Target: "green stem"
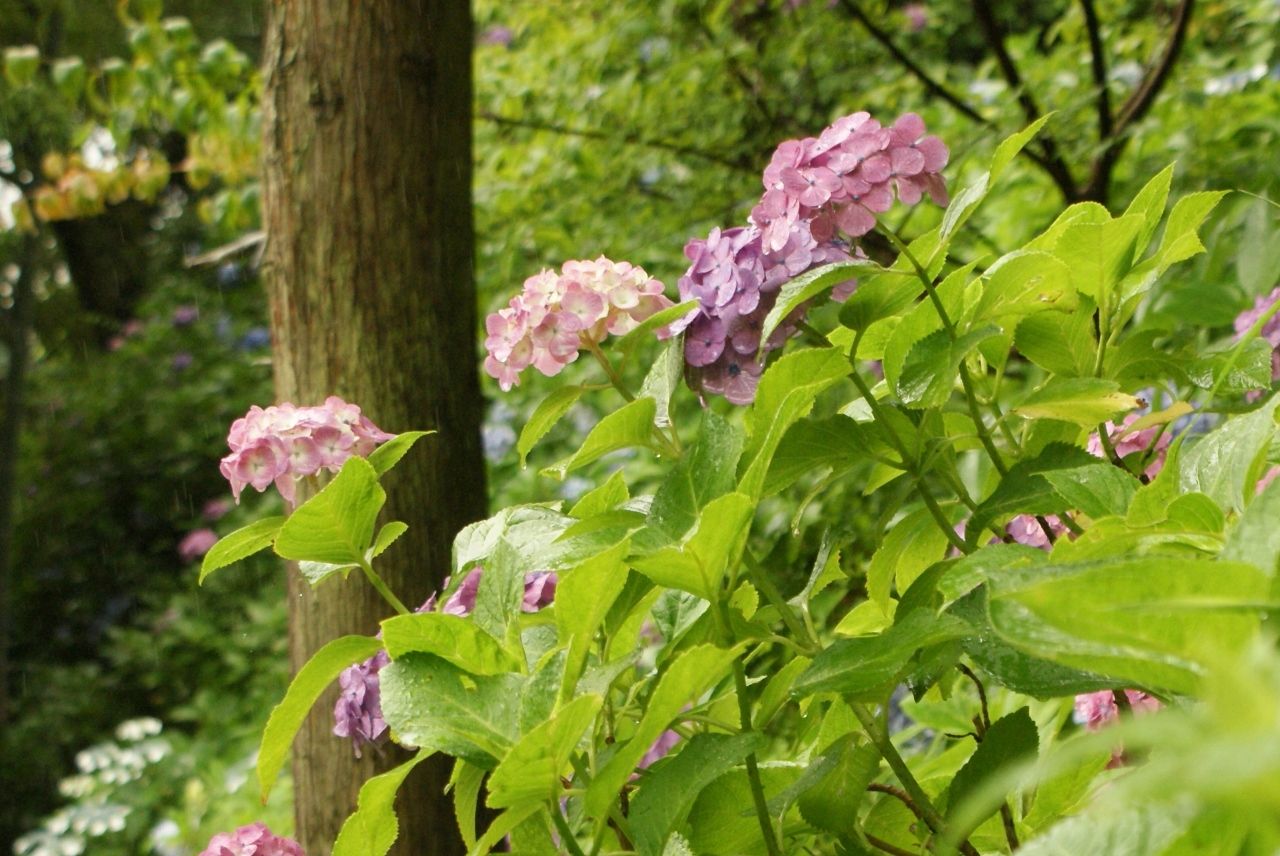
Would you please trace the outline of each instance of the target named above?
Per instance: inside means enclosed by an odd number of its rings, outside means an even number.
[[[882,729],[874,716],[863,704],[846,699],[855,715],[919,811],[921,820],[936,834],[941,834],[945,828],[945,821],[916,779],[894,745],[887,731]],[[978,851],[965,839],[959,846],[965,856],[978,856]]]
[[[760,776],[756,753],[752,752],[746,756],[746,771],[756,815],[769,856],[782,856],[768,809]],[[754,731],[744,665],[741,658],[735,656],[732,666],[740,720],[740,733],[747,734]],[[732,643],[729,620],[724,598],[720,597],[712,604],[713,616],[721,637],[728,643]]]
[[[797,642],[809,656],[822,649],[820,642],[811,635],[792,607],[783,597],[759,560],[747,549],[743,553],[744,562],[747,566],[749,579],[770,604],[775,607],[789,630],[797,637]]]
[[[360,566],[365,576],[378,593],[392,606],[399,615],[408,615],[412,613],[395,595],[381,578],[373,569],[370,563],[365,561]]]
[[[554,825],[559,833],[562,845],[566,847],[573,856],[585,856],[562,813],[558,805],[553,803],[550,809]]]

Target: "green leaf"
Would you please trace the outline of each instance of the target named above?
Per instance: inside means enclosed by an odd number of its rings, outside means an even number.
[[[379,530],[369,554],[369,559],[377,558],[401,536],[408,530],[408,525],[400,521],[390,521]]]
[[[1144,225],[1141,217],[1131,215],[1100,223],[1075,223],[1065,228],[1059,236],[1053,252],[1070,270],[1073,285],[1076,290],[1091,297],[1100,306],[1115,306],[1116,302],[1112,298],[1122,277],[1129,269],[1133,261],[1135,243]]]
[[[673,396],[680,384],[684,368],[684,358],[683,337],[677,337],[664,344],[642,384],[639,395],[653,399],[656,405],[653,424],[661,429],[671,425],[670,407]]]
[[[540,403],[522,429],[516,446],[522,468],[526,465],[528,453],[573,406],[585,391],[584,386],[566,386],[557,388]]]
[[[383,715],[397,741],[404,745],[430,747],[490,769],[495,761],[505,756],[518,737],[517,717],[524,681],[520,675],[472,676],[445,660],[428,654],[408,653],[388,664],[379,673]]]
[[[778,293],[774,307],[768,313],[763,323],[760,336],[762,346],[782,322],[788,316],[802,304],[843,283],[862,275],[883,270],[881,266],[869,260],[855,260],[856,261],[836,262],[819,266],[791,279],[784,283]]]
[[[384,644],[391,659],[398,659],[409,653],[426,653],[435,655],[474,675],[493,675],[520,670],[520,665],[502,647],[498,641],[467,618],[437,612],[426,612],[397,616],[384,620],[381,625]]]
[[[644,707],[644,712],[631,739],[617,750],[599,771],[588,787],[585,799],[586,812],[600,823],[606,818],[609,807],[643,756],[658,737],[677,717],[685,704],[695,701],[708,689],[722,680],[737,652],[708,645],[701,645],[685,651],[663,673]]]
[[[451,779],[454,802],[454,811],[460,834],[467,849],[475,847],[477,838],[476,831],[476,820],[479,801],[479,792],[483,783],[485,772],[483,768],[473,765],[462,759],[457,759]]]
[[[299,561],[297,565],[299,572],[308,582],[314,588],[336,573],[343,573],[344,577],[353,569],[359,566],[353,563],[338,564],[309,561]]]
[[[855,739],[846,740],[834,768],[828,774],[799,796],[798,803],[802,817],[812,826],[836,834],[848,834],[856,825],[857,812],[871,782],[879,768],[881,755],[873,744]]]
[[[620,338],[612,341],[612,349],[618,351],[627,358],[641,342],[652,341],[652,332],[697,310],[701,302],[695,298],[680,303],[654,313]]]
[[[1280,396],[1274,396],[1262,406],[1247,414],[1231,418],[1181,452],[1179,463],[1180,488],[1185,492],[1199,492],[1210,496],[1225,510],[1243,511],[1246,503],[1246,493],[1252,493],[1264,466],[1267,452],[1276,434],[1276,411]]]
[[[1047,471],[1042,474],[1057,494],[1064,498],[1071,506],[1091,517],[1096,518],[1111,515],[1123,515],[1141,484],[1136,477],[1109,463],[1099,462],[1080,467]]]
[[[845,415],[837,414],[823,419],[807,418],[795,423],[787,432],[774,455],[763,488],[765,495],[776,493],[807,474],[819,472],[829,467],[838,474],[866,462],[873,456],[897,460],[897,453],[888,443],[882,427],[874,422],[857,422]]]
[[[581,497],[570,510],[569,515],[582,521],[614,510],[631,499],[625,479],[620,470],[613,472],[606,481]]]
[[[290,684],[282,701],[272,710],[263,733],[258,755],[257,769],[262,799],[265,803],[270,790],[284,763],[294,737],[314,704],[324,690],[346,668],[368,659],[382,649],[382,642],[374,638],[361,636],[344,636],[331,641],[318,650],[301,668]]]
[[[1076,308],[1076,294],[1071,282],[1071,272],[1064,263],[1051,253],[1032,250],[1018,250],[1003,257],[988,268],[984,275],[984,288],[974,316],[974,323],[1006,316],[1022,316],[1049,310],[1063,311]]]
[[[1193,361],[1186,369],[1187,377],[1201,389],[1215,389],[1223,393],[1268,389],[1272,381],[1272,358],[1273,348],[1269,341],[1261,337],[1248,339],[1223,350],[1207,354]]]
[[[1226,560],[1246,562],[1258,568],[1275,580],[1277,576],[1277,562],[1280,557],[1280,526],[1275,525],[1280,518],[1280,478],[1269,484],[1266,489],[1252,501],[1233,529],[1221,554],[1222,558]]]
[[[1135,243],[1135,256],[1140,257],[1146,250],[1163,217],[1168,198],[1175,166],[1171,164],[1151,179],[1134,198],[1124,212],[1125,216],[1133,215],[1141,218],[1143,224]]]
[[[368,461],[379,477],[390,470],[404,457],[417,441],[423,437],[436,433],[435,431],[410,431],[397,435],[374,450],[368,457]]]
[[[605,552],[588,560],[570,571],[560,574],[556,589],[555,615],[559,642],[568,645],[568,655],[561,693],[562,701],[572,695],[597,633],[601,628],[609,609],[625,586],[628,570],[624,561],[630,548],[630,541],[624,540]]]
[[[258,520],[221,538],[204,556],[197,582],[202,583],[207,576],[213,572],[250,556],[271,545],[285,521],[284,516],[273,516]]]
[[[66,57],[54,61],[51,68],[51,78],[63,97],[69,102],[78,103],[85,90],[87,79],[87,73],[83,60],[78,57]]]
[[[1076,856],[1080,854],[1123,854],[1127,856],[1161,856],[1186,828],[1191,818],[1186,806],[1174,802],[1134,808],[1122,805],[1111,811],[1094,811],[1067,818],[1056,824],[1045,833],[1027,842],[1018,852],[1019,856]]]
[[[891,589],[896,579],[899,592],[905,592],[913,580],[927,568],[945,557],[949,541],[946,535],[938,527],[928,508],[920,508],[893,524],[889,532],[873,555],[867,568],[867,591],[869,598],[879,606],[882,612],[888,613]]]
[[[993,628],[1010,643],[1030,653],[1067,665],[1150,687],[1179,692],[1191,692],[1207,664],[1240,651],[1256,636],[1258,621],[1257,607],[1268,595],[1269,579],[1253,565],[1169,555],[1014,568],[992,579],[988,611]]]
[[[1037,119],[1020,131],[1008,137],[999,144],[992,158],[990,170],[993,181],[999,178],[1007,167],[1022,150],[1040,131],[1053,115],[1052,112]]]
[[[1057,513],[1068,509],[1069,504],[1053,487],[1044,474],[1050,471],[1071,469],[1093,465],[1099,460],[1081,448],[1060,443],[1052,443],[1035,457],[1015,464],[990,495],[980,503],[966,527],[966,538],[973,545],[989,523],[1016,514],[1042,514]]]
[[[1194,257],[1205,249],[1198,235],[1198,228],[1226,195],[1227,191],[1204,191],[1186,195],[1176,202],[1169,215],[1160,247],[1156,255],[1162,271],[1173,264]]]
[[[386,493],[379,484],[374,467],[365,459],[354,457],[348,460],[333,481],[292,513],[282,526],[275,540],[275,553],[286,559],[343,565],[362,563],[372,543],[376,518],[386,499]]]
[[[708,409],[703,411],[701,424],[697,440],[675,465],[656,493],[646,520],[647,527],[662,535],[661,540],[668,542],[681,537],[695,524],[699,512],[708,502],[733,490],[736,483],[736,467],[741,456],[744,440],[740,428]]]
[[[709,784],[742,761],[746,756],[763,748],[767,741],[763,734],[753,733],[732,735],[703,733],[695,735],[681,748],[679,753],[656,770],[643,776],[639,792],[631,799],[628,817],[632,840],[640,856],[661,856],[665,844],[672,831],[681,824],[700,792]]]
[[[914,409],[940,407],[950,398],[961,362],[982,343],[1003,333],[998,326],[988,324],[964,334],[953,342],[946,331],[937,331],[916,343],[906,357],[895,390],[903,404]]]
[[[891,389],[896,389],[908,355],[916,344],[933,332],[944,329],[937,311],[931,300],[922,300],[903,316],[885,342],[882,363],[885,378]],[[951,318],[958,318],[962,314],[965,291],[975,266],[971,263],[950,273],[935,289],[939,299]]]
[[[369,779],[360,787],[357,809],[343,824],[333,848],[333,856],[385,856],[398,836],[399,828],[394,808],[395,795],[411,770],[431,754],[430,750],[424,748],[413,758],[390,771]]]
[[[568,771],[571,754],[601,708],[604,699],[597,695],[585,695],[575,698],[560,708],[551,719],[538,726],[523,737],[497,766],[489,778],[487,804],[493,808],[518,808],[527,804],[539,805],[555,801],[563,791],[561,777]]]
[[[782,357],[765,372],[758,386],[755,401],[746,418],[749,440],[743,459],[750,462],[739,483],[739,490],[752,497],[759,497],[774,453],[789,427],[808,413],[821,392],[849,374],[851,368],[844,352],[837,348],[798,350]]]
[[[513,831],[539,810],[542,806],[534,805],[528,805],[516,809],[512,809],[504,812],[497,817],[479,840],[468,850],[468,856],[485,856],[490,853]]]
[[[1014,344],[1019,352],[1037,365],[1057,375],[1065,377],[1087,376],[1092,374],[1097,343],[1094,337],[1092,303],[1087,303],[1073,313],[1038,313],[1023,318],[1016,329]]]
[[[808,668],[796,681],[791,694],[801,698],[815,693],[828,691],[857,696],[868,696],[882,691],[897,681],[913,656],[922,648],[963,637],[968,630],[965,624],[947,615],[935,616],[927,610],[914,610],[881,635],[838,640],[819,653]]]
[[[839,321],[843,326],[856,331],[863,331],[876,322],[895,315],[912,306],[918,293],[918,288],[912,288],[918,281],[913,273],[885,272],[869,277],[860,283],[856,291],[842,305],[839,315]]]
[[[1085,427],[1095,426],[1113,417],[1140,407],[1140,401],[1133,396],[1119,391],[1119,385],[1114,381],[1097,378],[1052,378],[1045,385],[1026,396],[1012,411],[1027,418],[1043,418],[1065,421]]]
[[[1034,759],[1040,749],[1038,732],[1026,706],[993,722],[985,733],[975,752],[954,776],[949,787],[947,801],[949,818],[964,818],[965,823],[960,833],[966,834],[999,809],[1005,798],[1005,792],[993,795],[990,788],[1018,766]]]
[[[521,610],[525,572],[531,570],[535,559],[503,537],[486,562],[477,590],[475,606],[472,612],[471,619],[476,625],[496,638],[504,638],[513,618]]]
[[[1049,114],[1038,119],[1027,127],[1003,140],[996,148],[988,172],[983,174],[972,184],[961,190],[951,201],[944,213],[940,234],[943,241],[948,241],[969,218],[988,194],[990,189],[1017,155],[1034,137],[1048,120]]]
[[[626,448],[651,446],[654,420],[657,404],[653,398],[641,397],[604,417],[588,434],[583,444],[576,452],[557,464],[542,470],[542,474],[563,480],[567,473],[586,465],[611,452]]]
[[[721,584],[727,568],[740,559],[755,510],[755,503],[745,494],[735,492],[719,497],[707,504],[699,517],[696,527],[681,543],[662,548],[656,552],[631,558],[631,565],[659,585],[680,589],[711,601],[719,597]]]

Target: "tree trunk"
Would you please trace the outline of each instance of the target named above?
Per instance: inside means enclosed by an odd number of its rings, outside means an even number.
[[[440,433],[422,441],[390,477],[388,517],[410,523],[409,531],[380,561],[380,571],[393,590],[410,606],[423,602],[448,571],[453,534],[487,510],[480,436],[481,403],[476,366],[471,181],[471,19],[466,0],[291,0],[270,3],[265,49],[263,220],[268,236],[264,270],[270,301],[278,398],[313,405],[333,393],[359,405],[385,431],[433,428]],[[359,784],[408,756],[392,748],[355,760],[350,743],[331,735],[336,686],[319,701],[295,743],[293,768],[298,838],[310,856],[327,855],[344,819],[354,810]],[[346,581],[332,580],[314,592],[290,570],[290,648],[295,671],[322,644],[344,633],[371,634],[390,610],[358,574]],[[436,759],[420,766],[404,785],[397,804],[401,832],[396,854],[462,853],[450,802],[442,793],[451,767]]]

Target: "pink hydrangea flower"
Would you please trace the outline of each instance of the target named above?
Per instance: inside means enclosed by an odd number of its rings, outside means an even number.
[[[210,528],[201,528],[192,531],[182,538],[177,549],[183,563],[191,563],[205,555],[218,540],[218,535]]]
[[[547,376],[554,376],[576,359],[580,348],[597,345],[610,335],[622,335],[656,312],[673,304],[663,294],[663,284],[629,262],[614,262],[602,256],[595,260],[565,261],[559,274],[547,269],[527,279],[520,294],[511,299],[506,307],[486,317],[486,372],[498,381],[504,391],[518,384],[520,374],[530,366]]]
[[[874,229],[877,215],[888,210],[895,196],[904,204],[916,204],[926,193],[939,205],[947,205],[947,192],[941,173],[949,158],[948,148],[936,137],[927,135],[923,120],[913,112],[902,115],[887,129],[865,112],[857,112],[838,119],[817,137],[781,142],[763,174],[764,193],[750,218],[761,231],[764,251],[776,252],[784,248],[795,222],[810,222],[813,236],[819,243],[831,239],[838,230],[855,239]]]
[[[1280,285],[1267,294],[1256,298],[1253,306],[1236,317],[1234,324],[1237,339],[1241,339],[1256,322],[1280,300]],[[1280,379],[1280,312],[1276,313],[1262,327],[1259,332],[1260,337],[1268,342],[1272,348],[1272,380]],[[1261,391],[1252,391],[1248,395],[1249,400],[1255,400],[1263,395]]]
[[[302,848],[295,840],[273,834],[263,823],[259,822],[246,826],[240,827],[233,833],[219,833],[214,836],[199,856],[306,856]]]
[[[1087,731],[1096,732],[1117,719],[1119,714],[1113,691],[1103,690],[1098,692],[1076,695],[1074,702],[1074,717],[1076,722],[1084,726]],[[1142,691],[1126,689],[1124,693],[1134,714],[1142,715],[1159,710],[1162,706],[1158,699]],[[1107,767],[1112,768],[1120,766],[1124,763],[1123,747],[1117,747]]]
[[[379,444],[396,436],[382,431],[362,413],[359,407],[330,395],[321,406],[299,407],[289,403],[263,408],[254,405],[247,414],[233,423],[228,434],[230,453],[222,459],[220,469],[229,482],[236,502],[247,485],[262,493],[273,483],[287,502],[294,503],[296,480],[325,470],[336,473],[351,456],[367,457]]]
[[[230,512],[233,506],[232,502],[224,497],[207,501],[202,508],[202,517],[209,522],[215,522],[223,517]]]

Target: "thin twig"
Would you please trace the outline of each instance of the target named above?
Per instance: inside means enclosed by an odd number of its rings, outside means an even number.
[[[973,0],[972,6],[976,17],[986,36],[988,44],[994,53],[1003,76],[1022,108],[1028,122],[1036,122],[1043,114],[1024,81],[1006,46],[1003,32],[993,13],[989,0]],[[1070,201],[1074,201],[1077,189],[1069,168],[1058,150],[1054,138],[1047,133],[1041,132],[1038,143],[1042,147],[1046,170],[1062,192]]]
[[[1105,50],[1101,34],[1100,24],[1093,0],[1080,0],[1086,25],[1091,55],[1091,65],[1094,82],[1097,88],[1096,99],[1098,118],[1099,139],[1104,141],[1112,135],[1114,126],[1109,93]]]
[[[1020,842],[1017,834],[1011,808],[1006,800],[1000,804],[1000,813],[1007,841],[1010,847],[1011,852],[1016,851],[1020,846]]]
[[[864,833],[867,842],[878,849],[895,856],[918,856],[915,852],[904,849],[876,837],[868,833]]]
[[[1194,8],[1194,0],[1182,0],[1174,13],[1173,30],[1162,54],[1118,112],[1113,131],[1103,150],[1094,161],[1089,182],[1080,194],[1081,198],[1106,203],[1113,169],[1129,140],[1128,131],[1133,124],[1141,120],[1153,105],[1180,53]]]
[[[754,174],[757,170],[754,166],[741,159],[732,159],[716,153],[672,141],[644,137],[633,131],[617,134],[591,128],[576,128],[536,119],[508,116],[481,109],[476,113],[476,117],[501,126],[513,127],[625,144],[657,149],[704,160],[730,168]]]
[[[973,683],[979,696],[982,719],[984,730],[990,727],[991,723],[987,698],[984,685],[975,673],[966,665],[958,662],[956,668]]]
[[[868,791],[887,794],[897,799],[901,802],[919,819],[923,821],[924,816],[921,810],[905,791],[892,785],[877,783],[872,783],[867,786]]]

